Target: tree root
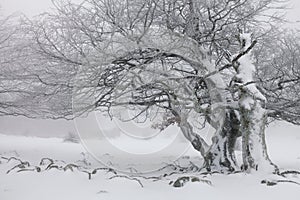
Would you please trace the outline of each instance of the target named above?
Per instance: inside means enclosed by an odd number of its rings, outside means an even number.
[[[291,175],[289,174],[296,175],[300,175],[300,171],[290,170],[286,170],[288,171],[284,171],[278,174],[284,177],[287,175]]]
[[[103,168],[97,168],[92,171],[92,174],[96,174],[98,170],[99,171],[107,171],[107,173],[112,172],[110,173],[117,174],[117,173],[114,169],[105,167]]]
[[[168,164],[165,166],[155,171],[157,171],[157,172],[165,170],[165,169],[170,170],[177,171],[182,173],[187,172],[198,172],[202,170],[200,169],[204,169],[199,167],[192,162],[190,160],[189,166],[185,167],[183,167],[178,164]]]
[[[261,184],[266,184],[268,186],[274,186],[278,184],[279,183],[290,183],[295,184],[300,186],[300,183],[296,182],[297,181],[287,180],[270,180],[272,181],[268,180],[263,180],[262,179]]]
[[[286,170],[288,171],[279,172],[279,171],[275,174],[281,177],[286,178],[286,180],[281,179],[277,180],[263,180],[262,179],[261,184],[266,184],[268,186],[274,186],[278,184],[279,183],[290,183],[295,184],[300,186],[300,183],[296,181],[291,180],[287,179],[289,178],[288,175],[300,175],[300,171],[292,170]]]
[[[129,180],[136,181],[142,187],[144,187],[140,179],[141,178],[147,180],[157,181],[164,180],[170,180],[169,176],[170,177],[174,175],[178,178],[172,180],[168,183],[174,187],[180,187],[184,186],[188,182],[202,182],[212,186],[212,182],[210,180],[204,179],[207,175],[212,175],[221,172],[215,171],[205,172],[201,171],[205,168],[200,168],[196,165],[194,163],[190,162],[188,166],[181,166],[176,163],[169,164],[155,171],[160,174],[157,176],[145,176],[140,174],[130,175],[125,175],[119,174],[113,169],[109,167],[105,167],[92,169],[89,169],[73,163],[65,164],[65,161],[54,160],[50,158],[42,158],[37,166],[31,165],[28,161],[24,161],[20,159],[15,157],[11,157],[7,158],[2,156],[0,160],[6,160],[3,162],[9,163],[13,161],[17,161],[18,163],[6,172],[8,174],[14,171],[17,173],[24,172],[38,172],[47,171],[55,169],[57,170],[66,172],[67,171],[75,172],[76,171],[87,174],[89,180],[93,178],[91,177],[99,172],[97,171],[103,171],[107,173],[105,174],[111,173],[114,175],[107,179],[121,178],[125,178]],[[276,174],[285,179],[273,180],[262,180],[260,184],[264,184],[268,186],[274,186],[280,183],[290,183],[295,184],[300,186],[299,182],[288,179],[289,175],[293,175],[300,176],[300,171],[292,170],[286,170],[288,171],[278,172]],[[184,174],[195,173],[197,173],[193,176],[179,176]],[[240,173],[243,171],[235,171],[231,174]],[[201,175],[203,179],[199,178]]]
[[[144,187],[140,180],[136,178],[131,177],[124,175],[116,175],[111,177],[108,179],[121,178],[125,178],[129,180],[132,180],[138,182],[141,187],[143,188]]]
[[[142,186],[141,182],[136,178],[123,175],[118,175],[116,171],[114,169],[106,167],[93,169],[90,172],[87,168],[71,163],[63,165],[58,164],[57,162],[65,163],[64,161],[60,161],[54,160],[50,158],[42,158],[38,166],[34,166],[32,165],[27,161],[22,161],[21,159],[14,157],[7,158],[5,157],[1,157],[1,159],[6,160],[8,164],[10,161],[15,160],[19,162],[20,163],[14,166],[6,172],[8,174],[14,171],[17,173],[29,171],[34,171],[38,172],[47,171],[54,169],[65,172],[69,170],[69,171],[73,172],[76,170],[82,173],[84,173],[88,174],[88,177],[89,181],[92,177],[92,175],[94,175],[99,171],[105,171],[108,173],[113,173],[114,175],[115,176],[108,178],[110,179],[118,177],[125,178],[129,178],[127,179],[138,181],[141,186]]]
[[[208,180],[204,179],[201,179],[195,176],[187,177],[189,176],[185,176],[178,178],[174,181],[170,181],[169,184],[170,185],[172,185],[174,187],[182,187],[188,182],[201,182],[209,185],[212,186],[212,182]]]

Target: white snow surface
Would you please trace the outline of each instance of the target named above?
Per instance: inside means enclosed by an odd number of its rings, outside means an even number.
[[[266,173],[257,173],[249,174],[241,173],[230,175],[220,175],[216,174],[203,177],[194,172],[187,174],[175,175],[167,176],[158,181],[137,177],[144,187],[141,187],[137,181],[124,178],[116,178],[110,179],[114,174],[104,171],[98,172],[89,180],[87,174],[74,170],[60,171],[55,169],[47,170],[42,168],[42,172],[30,171],[18,172],[14,169],[9,174],[5,173],[19,162],[13,161],[8,162],[2,158],[13,156],[29,162],[33,166],[38,166],[41,159],[47,157],[55,160],[60,165],[64,165],[68,163],[72,163],[86,167],[89,170],[99,167],[103,167],[103,165],[95,160],[89,155],[81,144],[73,143],[65,143],[62,139],[54,138],[49,138],[45,139],[39,138],[16,136],[0,135],[0,200],[96,200],[100,199],[109,200],[124,200],[128,199],[151,200],[169,199],[173,200],[190,199],[197,199],[214,200],[223,199],[238,200],[268,199],[277,200],[281,199],[294,200],[299,199],[300,193],[300,186],[295,184],[287,183],[280,183],[274,186],[269,186],[259,183],[265,179],[271,180],[284,178]],[[281,167],[279,169],[300,170],[300,128],[284,123],[274,125],[267,129],[267,141],[271,159]],[[194,176],[211,181],[212,185],[201,182],[189,182],[184,186],[180,188],[174,188],[168,183],[175,180],[180,176]],[[199,166],[202,162],[197,153],[191,148],[180,157],[177,163],[184,165],[191,161]],[[168,155],[163,155],[153,160],[153,166],[158,162],[168,162],[167,156],[169,159],[175,156],[170,151]],[[162,172],[154,172],[144,175],[148,177],[161,175],[168,173],[168,169]],[[290,178],[294,181],[300,182],[300,176],[295,176]],[[117,144],[122,141],[122,137],[115,138]],[[134,165],[139,165],[139,161],[133,161]],[[179,146],[184,144],[178,141]],[[113,155],[106,155],[111,157],[113,161]],[[117,173],[122,176],[122,171]],[[167,140],[167,138],[161,138],[161,140]]]

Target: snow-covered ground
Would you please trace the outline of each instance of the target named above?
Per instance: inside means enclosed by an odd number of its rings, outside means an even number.
[[[107,165],[105,166],[89,155],[81,144],[65,142],[60,138],[40,138],[16,136],[0,135],[0,200],[54,200],[81,200],[112,199],[116,200],[123,199],[139,199],[148,200],[171,199],[175,200],[188,199],[244,199],[282,199],[295,200],[300,198],[300,185],[289,183],[280,183],[274,186],[268,186],[261,184],[261,180],[286,180],[282,177],[264,173],[246,174],[242,173],[230,175],[199,175],[199,172],[191,172],[183,174],[169,174],[175,171],[172,166],[156,171],[141,175],[132,175],[117,171],[117,176],[110,168],[134,170],[144,165],[152,165],[153,169],[169,164],[179,156],[170,150],[154,157],[148,164],[141,160],[127,160],[126,166],[117,167],[118,164],[114,156],[103,152],[103,160]],[[300,170],[300,128],[285,124],[279,124],[267,129],[267,140],[271,158],[281,169]],[[175,163],[181,166],[191,166],[190,161],[196,165],[201,165],[202,161],[190,147]],[[184,187],[176,188],[168,183],[184,176],[196,177],[204,181],[188,182]],[[35,170],[18,172],[23,166],[11,170],[7,175],[7,171],[21,162],[13,159],[6,160],[12,156],[29,162],[30,166],[25,165],[25,170]],[[71,163],[76,164],[65,170],[53,168],[48,169],[50,161],[45,159],[40,163],[42,158],[53,158],[54,165],[62,168]],[[120,137],[112,139],[117,144],[129,142]],[[108,169],[98,170],[95,174],[91,174],[91,179],[88,178],[88,173],[99,167]],[[289,176],[289,180],[300,182],[300,175]],[[186,143],[179,139],[177,146],[186,147]],[[162,137],[162,143],[167,142],[167,137]],[[142,146],[148,146],[147,141],[143,141]],[[36,167],[40,168],[40,172],[36,171]],[[78,171],[74,166],[80,166]],[[154,177],[160,177],[159,181]]]

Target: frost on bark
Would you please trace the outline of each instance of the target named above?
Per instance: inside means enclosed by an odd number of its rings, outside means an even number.
[[[180,103],[174,99],[172,99],[172,103],[173,102],[171,105],[172,109],[172,113],[174,116],[175,121],[180,129],[185,138],[192,144],[193,148],[199,152],[200,152],[201,156],[204,157],[209,147],[208,145],[202,137],[195,132],[193,127],[188,120],[188,113],[183,111],[185,110],[180,107]]]
[[[229,105],[233,100],[224,90],[225,86],[218,76],[211,77],[207,80],[208,90],[210,90],[211,105],[210,112],[207,116],[208,121],[212,127],[214,127],[216,131],[212,139],[212,144],[205,154],[204,158],[205,162],[204,166],[208,171],[227,172],[232,172],[238,170],[238,164],[235,155],[235,146],[237,138],[242,136],[242,164],[241,168],[246,171],[262,169],[269,171],[278,171],[277,166],[272,163],[268,155],[265,139],[265,129],[267,118],[267,112],[264,107],[266,99],[256,86],[254,76],[256,69],[252,62],[251,55],[251,50],[255,43],[251,42],[250,34],[241,34],[240,38],[242,45],[242,49],[238,59],[233,60],[233,66],[238,74],[233,78],[234,86],[234,90],[238,91],[238,106],[236,107]]]
[[[246,108],[240,103],[241,109],[241,120],[242,142],[243,162],[242,169],[249,172],[251,168],[257,170],[261,168],[268,171],[272,170],[278,171],[277,166],[272,163],[269,157],[267,152],[267,148],[265,140],[265,132],[266,118],[267,120],[266,110],[261,106],[261,102],[258,100],[254,100],[250,108]]]
[[[230,94],[224,89],[226,86],[220,74],[216,74],[206,79],[207,88],[209,91],[211,101],[211,105],[208,112],[206,117],[209,124],[215,129],[215,133],[212,139],[212,144],[208,150],[205,154],[204,159],[204,166],[207,170],[212,172],[215,171],[224,173],[225,172],[232,172],[237,170],[237,164],[235,154],[235,149],[236,140],[240,135],[240,128],[239,130],[240,123],[238,117],[238,113],[233,109],[227,106],[227,102],[232,102],[232,98]]]
[[[188,122],[186,117],[182,117],[178,125],[183,134],[191,143],[194,149],[200,152],[200,154],[204,157],[208,148],[208,146],[204,139],[199,135],[194,132],[192,125]]]
[[[265,138],[265,129],[267,117],[266,110],[262,107],[266,103],[266,99],[258,89],[255,83],[254,78],[254,74],[256,70],[251,58],[251,52],[249,52],[240,59],[238,63],[236,63],[235,67],[237,74],[234,79],[235,85],[239,90],[239,105],[241,122],[242,144],[242,150],[243,162],[242,169],[246,171],[253,169],[257,170],[262,168],[267,170],[271,169],[277,171],[277,167],[273,164],[269,158],[266,145]],[[244,34],[246,33],[240,35],[242,46],[244,51],[250,47],[251,43],[251,39],[250,34]]]
[[[224,114],[224,120],[220,125],[216,131],[215,135],[212,139],[212,144],[210,148],[207,152],[205,156],[205,162],[204,167],[209,171],[228,172],[232,172],[237,170],[237,164],[234,150],[236,141],[239,135],[239,121],[236,114],[234,110],[226,109],[223,114]]]
[[[219,110],[219,113],[209,114],[207,119],[211,125],[213,125],[216,130],[214,135],[212,139],[212,145],[208,145],[204,139],[199,135],[195,132],[193,127],[188,121],[188,114],[183,112],[178,109],[173,108],[173,112],[176,118],[176,121],[179,127],[186,139],[190,141],[194,149],[198,151],[204,159],[204,167],[207,171],[212,172],[232,172],[238,170],[235,153],[235,148],[236,140],[240,135],[240,123],[236,112],[232,109],[223,109]],[[218,118],[212,119],[213,115],[219,116]]]
[[[178,101],[172,98],[172,112],[176,119],[177,124],[181,130],[186,139],[190,141],[195,150],[199,151],[205,162],[203,166],[208,172],[215,172],[215,171],[223,173],[236,171],[238,169],[235,154],[235,148],[236,140],[240,135],[240,122],[238,118],[238,113],[233,109],[225,107],[226,101],[230,100],[230,95],[222,89],[225,86],[219,74],[207,78],[206,83],[210,94],[211,104],[212,105],[205,108],[200,112],[206,112],[206,119],[211,126],[215,129],[215,133],[212,139],[212,144],[208,145],[204,139],[194,131],[193,127],[188,120],[188,112],[185,112]]]

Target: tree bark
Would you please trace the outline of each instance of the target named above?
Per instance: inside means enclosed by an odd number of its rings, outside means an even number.
[[[239,93],[239,106],[241,118],[242,146],[242,153],[243,161],[242,170],[249,172],[253,169],[257,170],[260,169],[264,169],[268,171],[278,171],[277,166],[273,164],[269,158],[265,141],[265,129],[267,117],[266,111],[263,107],[263,105],[266,101],[266,99],[262,93],[258,89],[255,83],[250,83],[255,81],[255,77],[256,67],[253,63],[251,55],[251,49],[256,43],[256,41],[251,42],[251,35],[247,33],[241,33],[240,37],[242,48],[242,52],[246,52],[238,61],[234,63],[234,67],[237,73],[234,79],[235,85],[238,89]]]
[[[240,123],[234,110],[230,109],[226,109],[224,115],[224,121],[219,124],[219,128],[216,131],[215,135],[212,139],[212,144],[210,149],[206,153],[204,167],[209,171],[215,171],[223,173],[226,172],[232,172],[238,169],[236,160],[235,151],[234,153],[236,140],[240,136],[239,125]]]
[[[194,149],[198,151],[199,151],[203,158],[205,155],[208,149],[208,146],[204,139],[199,135],[197,134],[193,131],[193,127],[191,125],[186,119],[182,119],[179,124],[179,126],[182,132],[186,139],[188,139],[191,143]]]
[[[266,111],[262,108],[260,100],[255,100],[253,105],[251,109],[247,109],[242,106],[240,107],[241,111],[241,120],[242,142],[242,151],[243,161],[242,170],[249,172],[253,169],[258,170],[262,169],[263,170],[277,172],[279,168],[274,164],[273,164],[268,155],[267,148],[265,140],[265,129],[267,117]]]
[[[185,138],[190,141],[195,150],[199,151],[203,158],[205,156],[206,152],[209,147],[207,143],[205,141],[201,136],[194,132],[192,125],[188,122],[188,115],[187,113],[183,113],[181,110],[179,102],[173,99],[172,108],[172,112],[175,117],[175,118],[179,119],[177,121],[177,123]]]

